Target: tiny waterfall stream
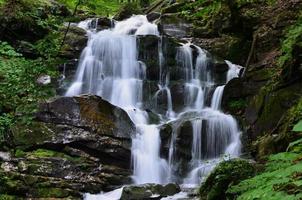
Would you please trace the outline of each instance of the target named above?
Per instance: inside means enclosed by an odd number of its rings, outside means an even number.
[[[166,59],[163,52],[163,39],[160,35],[157,26],[149,22],[145,16],[138,15],[121,22],[116,22],[114,27],[108,30],[96,31],[96,23],[88,20],[77,25],[87,30],[89,37],[88,43],[81,55],[75,78],[65,95],[70,96],[89,93],[98,95],[115,105],[125,110],[136,126],[138,132],[133,136],[131,150],[132,156],[133,180],[135,184],[152,183],[164,184],[171,182],[176,182],[187,187],[196,187],[221,159],[222,154],[231,157],[238,157],[240,153],[240,131],[237,126],[236,120],[231,116],[223,113],[220,108],[224,89],[224,85],[217,85],[212,75],[209,54],[204,50],[190,43],[180,45],[177,49],[175,61],[183,70],[184,102],[181,108],[175,109],[170,86],[170,73],[164,67]],[[138,47],[137,36],[152,35],[158,37],[158,62],[159,67],[158,90],[151,94],[153,100],[158,98],[163,93],[167,104],[165,112],[154,113],[160,117],[160,122],[153,124],[146,110],[147,106],[144,98],[145,92],[143,84],[147,74],[146,70],[148,66],[138,59]],[[192,129],[191,159],[187,164],[187,172],[183,175],[179,175],[179,161],[176,154],[177,149],[176,140],[180,123],[173,123],[185,119],[189,119]],[[161,145],[160,126],[171,123],[173,130],[171,135],[168,154],[166,158],[162,157],[160,153]],[[85,199],[119,199],[122,189],[118,189],[112,192],[98,195],[86,195]],[[238,75],[241,67],[226,61],[229,68],[224,78],[224,84]],[[158,101],[148,102],[157,108]],[[206,103],[209,98],[211,103]]]

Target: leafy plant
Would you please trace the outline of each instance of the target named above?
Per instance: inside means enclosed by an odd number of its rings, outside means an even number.
[[[242,108],[246,107],[247,102],[245,101],[247,100],[241,99],[237,100],[231,101],[228,103],[230,108],[236,110],[242,109]]]
[[[14,121],[13,116],[9,114],[4,114],[0,116],[0,142],[5,140],[5,135],[7,131],[12,125]]]
[[[301,120],[294,126],[293,131],[298,132],[302,132],[302,120]]]
[[[302,13],[300,13],[300,16],[296,23],[290,27],[286,34],[285,38],[282,42],[282,48],[281,46],[282,55],[279,59],[278,61],[279,65],[280,66],[282,67],[287,61],[292,59],[293,51],[293,46],[297,44],[299,41],[300,39],[300,45],[302,46],[301,42],[302,26]]]
[[[239,200],[260,199],[275,200],[280,199],[293,200],[297,200],[302,198],[301,183],[302,183],[301,178],[295,174],[301,172],[302,167],[302,163],[298,161],[301,159],[301,154],[297,153],[289,152],[285,152],[270,156],[264,172],[259,174],[252,178],[245,180],[241,182],[237,185],[233,186],[228,189],[227,194],[230,199],[234,199],[235,198]]]
[[[6,42],[4,42],[0,41],[0,56],[3,55],[1,56],[14,57],[18,57],[23,55],[21,54],[16,52],[13,47],[12,47]]]

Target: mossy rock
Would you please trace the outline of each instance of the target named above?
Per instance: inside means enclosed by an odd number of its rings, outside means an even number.
[[[237,159],[232,159],[234,160],[225,161],[219,164],[209,176],[206,180],[201,186],[199,190],[200,200],[222,200],[226,199],[226,193],[227,189],[233,185],[237,184],[241,181],[245,179],[249,178],[255,174],[255,168],[252,164],[245,160]]]
[[[66,58],[73,59],[77,59],[80,55],[81,51],[84,49],[87,44],[88,39],[86,35],[86,31],[81,28],[74,26],[70,26],[65,39],[64,44],[60,52],[60,56]],[[67,28],[68,27],[64,27],[61,31],[62,35],[64,32],[64,35]]]
[[[12,126],[12,130],[13,142],[15,146],[19,146],[17,147],[22,150],[35,145],[43,144],[48,141],[51,141],[53,137],[56,134],[43,123],[39,122],[33,122],[29,125],[22,124],[20,123],[18,124],[13,127]]]
[[[115,20],[121,21],[130,17],[133,15],[141,14],[143,13],[141,7],[136,3],[128,3],[124,5],[123,5],[118,12],[114,17]]]

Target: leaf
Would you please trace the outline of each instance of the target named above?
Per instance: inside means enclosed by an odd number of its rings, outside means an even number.
[[[294,126],[292,131],[297,132],[302,132],[302,120],[301,120]]]

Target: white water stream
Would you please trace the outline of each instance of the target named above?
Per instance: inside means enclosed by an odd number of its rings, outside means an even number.
[[[79,26],[86,29],[89,35],[89,40],[87,46],[82,53],[74,81],[67,91],[65,96],[72,96],[87,93],[97,94],[115,105],[124,109],[137,127],[137,133],[132,139],[132,154],[133,180],[135,184],[152,183],[157,183],[161,184],[173,181],[173,177],[182,178],[181,184],[189,186],[196,186],[213,168],[221,160],[221,156],[236,157],[240,155],[240,133],[236,121],[232,116],[224,114],[220,109],[224,86],[215,87],[214,77],[212,76],[207,52],[198,47],[191,44],[184,44],[178,48],[176,58],[178,65],[185,69],[184,80],[184,91],[185,101],[181,112],[177,113],[173,110],[173,103],[168,74],[163,74],[164,57],[162,47],[162,42],[156,25],[148,22],[145,16],[138,15],[121,22],[117,22],[114,28],[97,32],[95,27],[91,27],[91,22],[87,21],[79,24]],[[143,110],[143,97],[144,93],[143,82],[146,78],[146,65],[138,59],[137,35],[155,35],[159,37],[159,45],[158,50],[160,73],[158,83],[158,90],[153,94],[156,98],[159,93],[165,91],[167,98],[167,110],[160,124],[150,124],[147,112]],[[191,159],[186,177],[179,177],[175,169],[178,165],[175,153],[177,149],[175,142],[177,135],[177,127],[173,127],[174,131],[171,136],[169,154],[168,158],[160,158],[160,151],[161,143],[159,126],[165,123],[182,119],[183,114],[192,112],[198,113],[190,121],[192,125],[193,135],[191,151]],[[85,195],[85,199],[96,199],[109,200],[119,199],[122,188],[109,193],[97,195]],[[226,61],[229,67],[229,71],[226,75],[226,82],[238,76],[241,67]],[[209,90],[215,90],[212,96],[210,105],[206,105],[206,99],[210,97]],[[198,52],[195,61],[193,51]]]

